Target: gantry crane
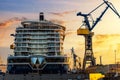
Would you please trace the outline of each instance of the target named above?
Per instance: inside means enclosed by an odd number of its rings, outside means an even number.
[[[71,53],[73,60],[73,68],[76,69],[81,69],[81,64],[80,57],[76,55],[73,47],[72,46]],[[78,64],[78,65],[77,66],[77,64]]]
[[[92,66],[96,65],[96,61],[93,53],[92,44],[92,36],[94,35],[94,31],[93,33],[92,31],[97,24],[101,19],[105,13],[109,8],[120,18],[120,15],[119,14],[113,5],[113,4],[105,0],[103,0],[103,3],[98,6],[90,12],[88,14],[84,14],[80,12],[76,14],[78,15],[76,16],[80,16],[84,17],[83,25],[79,28],[77,31],[77,35],[83,35],[85,38],[85,52],[83,62],[83,67],[82,67],[84,71],[86,67],[86,64],[90,64]],[[91,14],[103,5],[105,4],[107,6],[105,8],[98,18],[94,21],[91,15]],[[92,24],[89,20],[91,17],[92,22]],[[83,26],[85,27],[83,28],[82,26]]]

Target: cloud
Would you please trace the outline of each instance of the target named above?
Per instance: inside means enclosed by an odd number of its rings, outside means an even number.
[[[11,52],[13,55],[13,53],[12,49],[11,51],[9,47],[0,47],[0,58],[2,62],[2,63],[6,63],[7,61],[8,54],[9,56]]]
[[[66,22],[61,20],[55,19],[51,19],[50,21],[57,24],[58,24],[62,25]]]
[[[22,18],[14,17],[12,18],[11,18],[7,20],[0,23],[0,47],[9,47],[9,45],[13,43],[13,37],[10,36],[10,34],[15,33],[15,30],[18,25],[20,25],[20,23],[21,21],[27,19],[23,17]]]
[[[4,63],[3,62],[2,58],[1,57],[0,55],[0,64]]]
[[[76,12],[76,10],[72,10],[74,11],[66,11],[57,13],[55,12],[49,12],[50,14],[55,15],[60,17],[64,17],[66,15],[71,14]]]
[[[10,44],[12,44],[14,39],[12,38],[14,37],[10,37],[10,33],[11,35],[14,31],[15,33],[15,28],[19,25],[20,21],[22,21],[26,19],[25,17],[17,18],[19,17],[14,17],[12,18],[11,18],[5,21],[0,22],[0,58],[2,55],[2,59],[3,63],[6,63],[8,54],[10,53],[14,53],[9,49]]]
[[[67,30],[65,34],[66,35],[68,35],[77,34],[75,30]]]
[[[5,21],[0,23],[0,29],[5,28],[12,25],[13,24],[18,21],[22,21],[26,19],[25,17],[20,18],[16,17],[12,18],[11,18]]]
[[[99,63],[99,56],[102,56],[103,58],[103,64],[107,64],[114,63],[114,58],[113,55],[114,57],[114,52],[116,49],[117,63],[120,59],[119,55],[120,56],[119,52],[120,54],[120,40],[119,42],[120,38],[120,34],[105,34],[103,35],[94,35],[93,38],[93,52],[97,62],[98,65]],[[78,36],[75,36],[77,35],[73,32],[75,31],[68,31],[68,35],[66,36],[64,44],[64,47],[66,50],[65,54],[66,53],[70,53],[70,50],[73,46],[75,50],[75,53],[83,59],[85,51],[85,42],[84,42],[85,40],[83,36],[82,37]],[[69,52],[68,51],[69,49]]]
[[[111,56],[114,56],[114,50],[118,51],[116,52],[119,53],[120,53],[120,47],[119,49],[120,45],[120,40],[119,42],[120,38],[120,34],[111,34],[107,35],[95,35],[93,38],[93,51],[96,53],[94,55],[96,56],[94,57],[103,56],[104,60],[104,63],[109,64],[109,63],[113,63],[114,61],[114,57]],[[116,55],[118,56],[119,54]],[[120,58],[120,57],[116,57],[119,58]],[[98,59],[97,60],[98,62]],[[108,61],[110,62],[107,62]]]

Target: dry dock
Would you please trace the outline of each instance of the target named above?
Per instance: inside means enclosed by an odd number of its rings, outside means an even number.
[[[88,77],[89,79],[89,75],[87,74],[41,74],[43,75],[37,74],[22,74],[24,75],[20,74],[21,75],[15,74],[10,74],[12,75],[8,74],[4,74],[6,75],[0,75],[0,80],[89,80]]]

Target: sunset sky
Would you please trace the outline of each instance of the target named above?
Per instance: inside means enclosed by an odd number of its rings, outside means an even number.
[[[82,25],[83,17],[75,15],[79,12],[86,13],[88,13],[95,8],[104,1],[100,0],[0,0],[0,55],[4,63],[6,63],[6,61],[8,54],[13,54],[13,50],[10,50],[9,47],[14,41],[14,38],[9,36],[11,33],[15,33],[15,28],[19,26],[21,26],[20,23],[22,21],[26,19],[29,20],[34,20],[38,19],[39,15],[39,12],[44,12],[45,16],[45,19],[50,20],[54,22],[58,23],[66,27],[66,37],[64,43],[64,53],[66,54],[70,54],[70,50],[73,46],[77,55],[79,55],[83,60],[84,50],[84,37],[82,36],[77,36],[76,30],[81,27],[79,26]],[[94,29],[93,31],[95,34],[93,37],[93,48],[94,54],[96,58],[98,65],[99,63],[99,56],[102,56],[103,62],[103,64],[115,63],[114,62],[115,51],[116,49],[117,61],[120,61],[120,19],[113,11],[109,9],[105,14],[102,19],[97,25]],[[99,16],[104,9],[105,9],[106,5],[104,5],[99,9],[94,12],[92,16],[95,19]],[[114,6],[120,14],[120,0],[109,0],[109,2],[113,3]]]

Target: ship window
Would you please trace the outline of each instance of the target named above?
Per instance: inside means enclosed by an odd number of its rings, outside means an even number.
[[[11,71],[12,67],[12,65],[8,65],[7,70],[10,71]]]
[[[46,61],[49,62],[66,62],[67,60],[68,59],[63,57],[62,59],[62,57],[58,58],[53,57],[49,58],[46,58]]]
[[[36,64],[37,58],[36,57],[32,57],[31,59],[31,63],[34,64]]]
[[[29,63],[30,62],[29,58],[15,58],[11,59],[8,59],[8,63]]]
[[[38,58],[39,64],[42,64],[44,61],[44,57],[40,57]]]
[[[54,43],[50,43],[49,46],[55,46],[55,44]]]

